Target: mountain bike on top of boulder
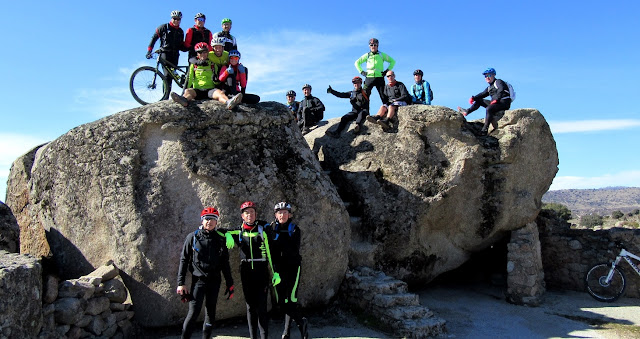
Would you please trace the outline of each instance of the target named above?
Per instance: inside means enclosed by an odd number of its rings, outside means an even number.
[[[619,270],[618,265],[622,259],[625,259],[635,272],[640,276],[640,269],[632,260],[640,261],[640,256],[634,254],[624,249],[621,243],[616,242],[616,246],[620,248],[620,252],[613,262],[600,264],[593,266],[586,275],[585,282],[588,293],[594,298],[599,301],[608,302],[612,302],[618,299],[624,293],[626,286],[626,281],[623,272]]]
[[[183,90],[188,82],[188,66],[178,66],[160,57],[161,50],[155,50],[154,54],[157,60],[155,67],[149,66],[143,66],[135,70],[132,74],[130,80],[130,90],[132,95],[136,101],[143,105],[159,101],[168,99],[170,94],[169,85],[172,80]],[[168,69],[169,78],[165,77],[163,70]]]

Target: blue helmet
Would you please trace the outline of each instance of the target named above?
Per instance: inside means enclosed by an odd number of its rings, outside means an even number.
[[[495,69],[493,68],[488,68],[481,74],[485,75],[487,74],[491,74],[495,75],[496,73]]]
[[[229,53],[229,57],[236,57],[240,58],[241,56],[240,52],[237,50],[231,50]]]

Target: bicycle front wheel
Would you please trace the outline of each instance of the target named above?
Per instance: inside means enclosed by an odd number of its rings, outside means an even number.
[[[607,277],[612,269],[610,264],[598,264],[590,269],[586,276],[585,282],[588,293],[594,298],[599,301],[606,302],[612,302],[618,299],[623,294],[626,287],[626,283],[625,278],[622,272],[616,268],[613,269],[613,273],[610,280],[607,282]]]
[[[149,66],[143,66],[134,71],[130,79],[130,90],[132,95],[136,101],[143,105],[159,101],[169,97],[167,81],[164,75],[154,68]]]

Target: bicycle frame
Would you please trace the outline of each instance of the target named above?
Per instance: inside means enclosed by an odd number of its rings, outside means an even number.
[[[607,281],[610,281],[612,277],[614,272],[613,268],[615,268],[620,263],[621,259],[625,259],[638,275],[640,275],[640,268],[630,259],[636,259],[634,260],[640,261],[640,256],[638,256],[628,251],[623,248],[618,255],[612,265],[612,268],[607,276]]]
[[[185,84],[181,84],[181,80],[185,78],[188,71],[188,66],[178,66],[166,60],[161,58],[161,53],[158,53],[156,69],[161,70],[160,65],[162,65],[162,69],[169,70],[165,74],[169,74],[171,78],[179,87],[184,88]]]

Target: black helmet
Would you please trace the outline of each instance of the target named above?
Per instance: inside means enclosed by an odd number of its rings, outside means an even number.
[[[310,84],[307,84],[303,85],[302,89],[304,90],[305,88],[309,88],[309,90],[312,90],[312,86]]]
[[[182,14],[181,11],[175,10],[171,12],[171,17],[173,18],[177,18],[181,19],[182,18]]]
[[[418,75],[423,76],[423,71],[419,69],[418,69],[414,71],[413,74],[414,75]]]
[[[195,19],[202,18],[206,20],[206,16],[202,13],[197,13],[194,18]]]
[[[294,96],[294,97],[296,96],[296,92],[292,90],[289,90],[286,94],[286,96]]]

